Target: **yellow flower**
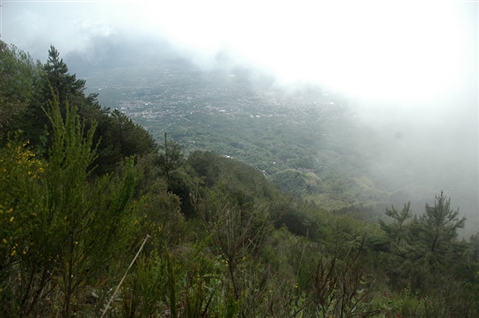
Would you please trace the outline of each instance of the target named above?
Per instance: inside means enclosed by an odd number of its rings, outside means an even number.
[[[7,213],[12,213],[13,212],[13,208],[11,208],[7,210]]]
[[[13,215],[10,219],[10,222],[13,222],[14,219]]]

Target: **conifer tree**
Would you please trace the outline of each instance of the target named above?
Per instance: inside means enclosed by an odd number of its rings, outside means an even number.
[[[56,94],[60,104],[63,104],[67,97],[72,97],[79,94],[83,95],[83,91],[85,90],[85,85],[86,81],[84,80],[77,79],[75,74],[69,74],[67,66],[59,56],[60,54],[54,46],[50,46],[47,63],[43,67],[43,69],[46,73],[48,81],[43,84],[43,94],[45,99],[47,100],[51,99],[51,89],[55,95]]]
[[[411,224],[410,239],[416,253],[416,258],[426,257],[432,269],[448,267],[454,264],[459,258],[463,258],[468,247],[465,243],[458,240],[458,229],[464,228],[466,217],[459,218],[459,209],[453,211],[449,198],[448,200],[442,192],[436,197],[434,206],[426,205],[424,214],[418,218],[414,218]]]
[[[53,133],[50,122],[44,110],[47,106],[48,102],[55,98],[59,103],[62,116],[65,117],[65,105],[67,101],[73,107],[78,109],[79,115],[87,111],[84,110],[94,108],[96,115],[86,124],[91,127],[91,121],[97,121],[101,115],[100,108],[96,99],[97,95],[92,93],[88,97],[84,95],[85,85],[85,80],[81,80],[77,79],[75,74],[69,74],[67,66],[59,56],[60,54],[53,45],[48,52],[48,61],[42,66],[43,76],[39,82],[33,98],[28,104],[25,110],[16,120],[17,124],[15,128],[22,130],[24,134],[24,139],[29,140],[31,144],[37,147],[39,153],[45,154],[50,145],[46,144],[46,136]]]
[[[50,46],[47,62],[39,69],[43,76],[38,76],[38,83],[32,86],[31,97],[25,105],[25,110],[21,112],[12,120],[15,124],[11,125],[10,130],[21,130],[23,134],[22,138],[29,141],[32,146],[36,148],[38,154],[48,156],[47,150],[51,147],[49,136],[53,133],[53,128],[44,110],[53,98],[59,104],[61,114],[64,119],[66,115],[65,105],[67,104],[77,109],[77,113],[85,126],[85,132],[92,127],[96,127],[92,142],[98,145],[98,154],[92,165],[97,167],[93,173],[99,175],[112,172],[125,157],[136,155],[143,156],[157,152],[158,148],[153,138],[145,129],[134,122],[118,110],[111,111],[106,108],[102,108],[97,99],[98,94],[85,95],[85,80],[77,79],[76,74],[70,74],[67,66],[54,46]],[[0,119],[0,137],[2,123]]]
[[[398,247],[407,243],[407,225],[406,221],[412,217],[412,214],[410,210],[410,202],[406,203],[400,213],[392,205],[391,209],[387,208],[385,214],[394,220],[389,224],[380,219],[379,223],[381,227],[388,235],[392,243],[397,247]]]
[[[424,214],[419,217],[415,216],[412,220],[406,223],[407,219],[413,217],[408,203],[400,213],[393,208],[386,210],[386,214],[394,219],[388,224],[381,220],[378,222],[387,235],[387,250],[390,254],[388,271],[393,286],[400,289],[408,286],[416,290],[428,288],[443,281],[445,276],[453,277],[458,265],[466,262],[468,244],[458,240],[458,229],[463,228],[465,223],[465,217],[459,219],[459,210],[452,210],[450,200],[441,192],[436,198],[433,206],[426,204]]]

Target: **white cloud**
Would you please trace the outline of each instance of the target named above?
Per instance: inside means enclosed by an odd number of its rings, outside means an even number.
[[[274,72],[283,81],[307,80],[326,83],[344,90],[369,97],[412,98],[428,97],[451,87],[457,81],[462,44],[461,31],[456,20],[454,3],[394,2],[331,2],[302,1],[290,2],[264,1],[243,1],[234,6],[225,1],[154,1],[143,3],[146,18],[154,27],[165,33],[181,47],[192,48],[205,57],[214,55],[218,50],[227,48],[245,59]]]
[[[50,44],[54,44],[63,54],[73,51],[87,51],[92,37],[116,34],[131,38],[148,34],[153,42],[164,36],[173,43],[177,49],[204,66],[210,64],[221,50],[241,63],[256,66],[272,72],[283,82],[310,81],[318,82],[369,98],[404,99],[428,99],[452,88],[461,76],[460,70],[464,51],[468,49],[463,30],[457,18],[457,9],[466,4],[449,2],[349,1],[259,1],[245,0],[240,2],[211,0],[197,1],[185,0],[150,1],[129,2],[92,2],[4,3],[4,41],[15,43],[25,50],[46,52]]]

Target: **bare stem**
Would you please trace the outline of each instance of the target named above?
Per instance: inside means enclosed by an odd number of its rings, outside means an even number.
[[[114,292],[106,306],[101,317],[102,318],[104,317],[109,307],[120,287],[126,277],[128,272],[131,268],[139,255],[144,246],[146,242],[150,236],[147,233],[146,237],[143,242],[135,256],[130,264],[120,282],[116,288]]]

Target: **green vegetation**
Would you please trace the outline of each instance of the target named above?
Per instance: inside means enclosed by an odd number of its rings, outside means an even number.
[[[32,62],[25,53],[4,45],[0,57],[14,67],[36,71],[19,73],[19,81],[27,83],[30,76],[38,74],[38,83],[18,97],[24,107],[12,113],[10,104],[16,102],[7,90],[1,91],[0,108],[10,116],[0,128],[4,137],[0,149],[0,315],[6,317],[277,317],[478,317],[479,310],[479,232],[467,242],[458,240],[457,232],[466,222],[443,193],[439,194],[433,205],[427,205],[422,216],[412,217],[408,203],[401,212],[392,207],[386,210],[387,221],[367,222],[360,218],[369,209],[366,205],[351,217],[349,209],[332,213],[309,201],[284,193],[256,168],[208,151],[190,151],[186,158],[179,144],[164,132],[160,146],[154,143],[149,133],[120,112],[101,108],[93,95],[85,96],[82,89],[84,84],[66,71],[54,83],[48,76],[50,63],[66,70],[54,48],[50,49],[51,61],[42,66]],[[285,189],[304,189],[300,196],[322,188],[326,178],[334,179],[334,175],[318,176],[311,168],[309,159],[295,167],[276,171],[277,182]],[[351,181],[366,189],[374,187],[371,181],[359,175]],[[236,148],[249,146],[232,142]],[[348,196],[348,190],[336,195]],[[36,119],[43,126],[37,130]],[[139,256],[129,268],[137,252]]]
[[[118,65],[114,68],[102,67],[88,73],[88,92],[99,93],[98,99],[103,106],[119,109],[147,129],[158,143],[163,143],[165,131],[170,138],[180,144],[186,156],[195,151],[210,151],[242,162],[264,172],[268,179],[290,194],[315,203],[325,209],[347,213],[369,210],[374,219],[383,214],[385,208],[392,205],[399,206],[410,200],[413,211],[421,211],[424,203],[434,201],[434,195],[442,190],[450,195],[468,218],[465,229],[460,232],[465,237],[475,233],[478,226],[477,174],[472,157],[466,156],[470,164],[458,164],[454,144],[461,144],[452,140],[453,133],[440,128],[437,137],[425,132],[430,126],[417,124],[416,118],[397,120],[409,112],[399,105],[365,102],[311,85],[277,86],[272,79],[249,73],[244,69],[231,69],[227,71],[219,69],[205,70],[178,59],[152,63],[139,61]],[[296,171],[293,184],[284,182],[284,171]]]

